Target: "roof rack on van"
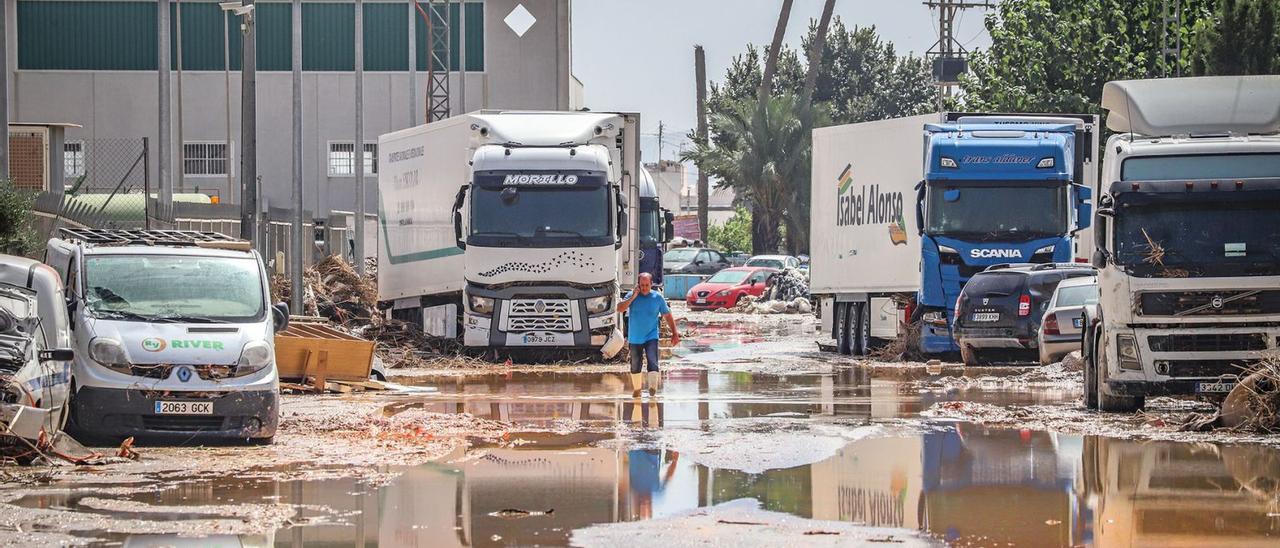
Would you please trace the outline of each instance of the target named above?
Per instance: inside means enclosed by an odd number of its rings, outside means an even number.
[[[248,251],[252,249],[250,242],[219,233],[181,230],[129,230],[77,228],[62,227],[60,233],[65,239],[76,240],[89,244],[122,246],[129,245],[152,246],[186,246],[217,249]]]

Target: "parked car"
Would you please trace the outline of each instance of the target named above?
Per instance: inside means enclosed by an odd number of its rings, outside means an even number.
[[[730,266],[730,262],[718,251],[706,248],[689,248],[673,249],[665,253],[663,259],[663,274],[713,274]]]
[[[722,270],[707,280],[692,287],[685,298],[690,309],[713,309],[734,307],[746,294],[759,297],[767,290],[769,278],[780,271],[770,268],[748,267],[730,267]]]
[[[963,288],[956,302],[953,335],[961,351],[961,357],[966,365],[975,365],[997,361],[1028,361],[1038,356],[1040,322],[1056,287],[1065,279],[1096,276],[1091,266],[1072,263],[1047,263],[1043,264],[1005,264],[992,266],[972,277]]]
[[[745,264],[745,266],[771,268],[779,270],[787,268],[798,268],[801,263],[796,257],[783,255],[758,255],[750,258]]]
[[[65,297],[61,280],[52,268],[30,259],[0,254],[0,374],[5,380],[0,386],[3,397],[0,404],[0,415],[8,431],[19,437],[36,440],[42,430],[50,436],[63,428],[69,411],[71,361],[73,357]]]
[[[1059,361],[1068,354],[1081,348],[1085,308],[1097,304],[1099,297],[1098,287],[1096,277],[1080,277],[1063,280],[1056,288],[1044,314],[1038,340],[1040,363],[1046,365]]]
[[[730,252],[725,254],[725,256],[730,262],[731,266],[736,267],[745,266],[747,261],[752,257],[747,253],[743,252]]]

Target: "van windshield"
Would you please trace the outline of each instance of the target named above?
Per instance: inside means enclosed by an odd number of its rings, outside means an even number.
[[[245,323],[260,320],[266,307],[258,260],[251,258],[210,257],[164,255],[111,255],[86,258],[84,272],[86,308],[97,318],[137,321],[178,321]]]

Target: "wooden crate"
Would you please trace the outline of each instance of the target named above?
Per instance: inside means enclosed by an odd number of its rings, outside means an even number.
[[[287,329],[276,334],[275,339],[276,362],[281,380],[309,384],[323,388],[327,381],[368,381],[371,372],[375,343],[346,334],[321,324],[291,323]]]

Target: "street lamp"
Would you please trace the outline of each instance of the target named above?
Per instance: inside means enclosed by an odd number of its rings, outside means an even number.
[[[258,187],[256,157],[256,35],[254,31],[254,0],[245,1],[219,2],[220,9],[241,17],[242,44],[241,137],[242,148],[241,159],[241,224],[240,237],[251,242],[257,242]]]

